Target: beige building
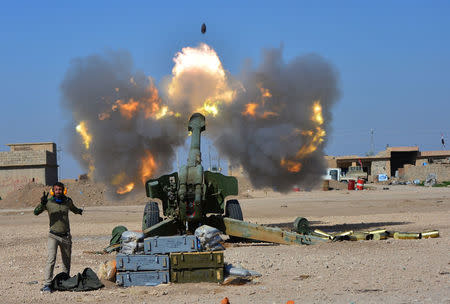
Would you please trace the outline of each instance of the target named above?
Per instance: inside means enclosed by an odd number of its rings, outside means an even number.
[[[397,176],[401,179],[409,180],[414,179],[419,179],[424,180],[429,173],[436,173],[439,181],[450,180],[450,150],[434,151],[420,151],[418,146],[411,147],[390,147],[374,156],[359,156],[355,155],[345,156],[325,156],[329,168],[341,168],[342,172],[346,172],[349,166],[358,166],[362,164],[363,170],[368,173],[369,180],[373,179],[379,174],[385,174],[389,177]]]
[[[33,182],[39,183],[47,185],[51,185],[58,180],[58,170],[56,144],[49,142],[43,143],[34,143],[8,144],[10,151],[0,152],[0,197],[3,197],[9,193],[14,191],[26,184]]]

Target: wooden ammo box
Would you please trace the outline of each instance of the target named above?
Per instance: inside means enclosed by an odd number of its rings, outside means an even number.
[[[116,257],[116,263],[117,271],[138,271],[161,270],[169,270],[169,255],[132,255],[118,254]]]
[[[224,264],[224,251],[218,251],[212,252],[193,252],[171,253],[170,258],[171,269],[184,269],[207,268],[223,268]]]
[[[132,286],[155,286],[161,284],[170,282],[169,273],[168,269],[163,271],[146,271],[128,272],[130,271],[122,272],[118,272],[116,275],[116,283],[121,286],[127,287]]]
[[[223,275],[223,267],[219,268],[209,268],[187,269],[171,269],[171,282],[176,283],[184,283],[207,282],[222,282],[224,278]]]
[[[175,236],[161,237],[157,236],[144,239],[144,254],[162,254],[176,252],[192,252],[197,251],[201,246],[199,241],[197,237],[193,235],[184,235],[180,236]]]

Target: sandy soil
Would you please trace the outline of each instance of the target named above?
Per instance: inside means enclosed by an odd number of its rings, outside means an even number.
[[[199,284],[173,284],[150,287],[119,288],[111,283],[101,290],[83,293],[57,292],[50,294],[40,294],[39,289],[43,283],[43,270],[46,258],[46,237],[48,229],[48,218],[45,214],[34,216],[31,209],[0,209],[0,289],[2,293],[2,303],[71,303],[88,302],[111,303],[218,303],[227,296],[231,303],[286,303],[289,299],[299,303],[450,303],[450,188],[429,188],[409,186],[389,186],[389,190],[345,191],[347,190],[300,192],[285,195],[254,191],[251,199],[241,199],[245,219],[254,222],[289,227],[296,216],[303,216],[309,219],[314,226],[326,231],[361,230],[376,228],[387,228],[400,231],[421,231],[427,229],[439,229],[441,237],[436,239],[367,241],[326,243],[310,246],[292,246],[248,243],[231,245],[225,252],[225,260],[261,272],[263,276],[244,286],[223,286],[211,283]],[[83,253],[89,250],[100,250],[108,244],[112,227],[123,224],[131,230],[139,230],[144,205],[93,206],[86,207],[84,216],[70,214],[73,239],[72,275],[88,267],[97,270],[101,262],[112,259],[113,255],[98,255]],[[61,264],[58,253],[57,266]]]

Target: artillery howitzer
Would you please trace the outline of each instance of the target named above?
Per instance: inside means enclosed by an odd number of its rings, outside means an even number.
[[[146,204],[143,218],[142,229],[145,237],[154,236],[166,236],[189,233],[193,233],[197,227],[204,224],[215,227],[231,237],[242,238],[285,244],[310,244],[319,238],[250,223],[244,222],[241,208],[239,202],[234,199],[225,201],[226,197],[238,194],[238,183],[236,177],[226,176],[220,173],[204,171],[201,161],[200,143],[201,132],[205,130],[205,118],[202,114],[196,113],[191,116],[188,126],[188,131],[192,132],[191,141],[187,165],[180,168],[179,172],[175,172],[158,178],[148,180],[145,185],[147,197],[161,200],[163,209],[164,221],[160,216],[158,204],[152,201]]]

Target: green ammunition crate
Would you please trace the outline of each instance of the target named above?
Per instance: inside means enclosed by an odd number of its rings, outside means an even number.
[[[170,264],[172,269],[185,269],[208,268],[223,268],[224,264],[224,255],[223,251],[218,251],[212,252],[190,252],[174,253],[170,253]]]
[[[223,267],[221,268],[210,268],[188,269],[171,269],[170,276],[171,282],[176,283],[187,283],[210,282],[222,282],[224,278],[223,271]]]

